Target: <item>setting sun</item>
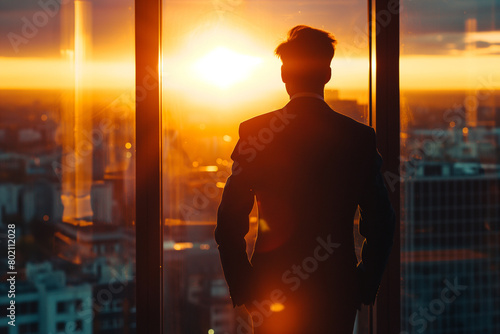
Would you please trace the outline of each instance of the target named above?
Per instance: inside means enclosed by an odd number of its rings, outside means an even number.
[[[247,78],[256,67],[262,62],[261,58],[241,54],[220,45],[194,63],[193,67],[194,73],[199,75],[200,79],[213,84],[221,88],[226,88]]]
[[[180,99],[192,106],[203,106],[203,113],[207,113],[207,109],[214,106],[218,110],[231,110],[234,105],[257,100],[264,97],[276,95],[277,91],[283,90],[280,74],[280,60],[273,55],[272,49],[265,46],[252,33],[229,26],[219,25],[211,29],[196,29],[182,37],[182,42],[168,47],[163,55],[163,63],[165,103],[179,103]]]

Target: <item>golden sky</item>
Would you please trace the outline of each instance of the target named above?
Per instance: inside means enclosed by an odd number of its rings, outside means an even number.
[[[284,89],[280,79],[280,63],[273,54],[274,47],[283,40],[288,29],[297,24],[306,24],[332,31],[339,41],[336,56],[332,64],[333,76],[326,88],[350,91],[367,89],[368,65],[366,38],[366,3],[362,1],[311,1],[307,2],[226,0],[208,1],[167,1],[163,18],[164,22],[164,88],[214,99],[230,96],[237,99]],[[500,30],[481,31],[483,23],[474,18],[460,18],[449,24],[454,30],[441,23],[444,31],[437,33],[430,28],[431,23],[415,22],[415,17],[402,9],[401,89],[451,90],[456,89],[475,89],[486,82],[487,89],[500,89]],[[92,17],[88,17],[91,27],[88,39],[90,50],[84,64],[87,85],[97,89],[134,87],[134,53],[133,8],[128,2],[108,1],[93,2]],[[19,44],[19,53],[13,53],[4,39],[0,56],[0,89],[55,89],[71,87],[74,83],[73,73],[74,64],[69,50],[63,47],[60,17],[56,16],[38,29],[38,33],[25,44]],[[18,22],[12,17],[29,18],[41,8],[12,8],[7,14],[11,26],[1,25],[2,32],[22,34],[22,21]],[[423,8],[412,8],[419,15],[424,15]],[[476,7],[475,17],[482,18]],[[467,22],[468,32],[460,22]],[[403,1],[409,7],[417,4]],[[418,32],[416,27],[426,28]]]

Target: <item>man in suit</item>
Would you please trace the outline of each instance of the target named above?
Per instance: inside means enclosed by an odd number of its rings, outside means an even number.
[[[218,212],[215,234],[224,273],[234,305],[245,305],[251,316],[254,333],[284,334],[352,333],[356,312],[361,304],[373,304],[392,245],[395,218],[380,171],[382,160],[376,149],[376,138],[374,130],[334,111],[324,102],[324,86],[331,78],[330,64],[334,54],[336,41],[328,32],[305,26],[296,26],[288,33],[288,39],[277,47],[275,53],[282,61],[281,74],[291,101],[283,108],[248,120],[239,125],[240,138],[231,156],[233,160],[232,173],[225,186]],[[247,257],[245,237],[249,230],[249,214],[256,199],[259,215],[259,230],[251,260]],[[365,239],[362,250],[362,260],[357,264],[354,245],[353,222],[358,205],[360,209],[359,231]],[[239,318],[238,333],[251,332]]]

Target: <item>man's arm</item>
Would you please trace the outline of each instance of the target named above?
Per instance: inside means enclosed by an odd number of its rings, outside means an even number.
[[[361,302],[367,305],[373,304],[375,300],[385,267],[392,247],[395,224],[395,215],[389,199],[380,169],[382,164],[382,159],[377,151],[376,145],[375,133],[372,128],[370,136],[370,168],[368,177],[363,187],[359,205],[361,217],[359,224],[359,233],[366,238],[363,244],[361,255],[362,259],[358,265],[358,272],[360,280],[361,298]]]
[[[234,306],[241,305],[250,299],[250,289],[252,269],[246,251],[246,242],[244,238],[249,230],[249,215],[254,204],[254,195],[251,189],[250,177],[249,177],[251,170],[247,163],[240,154],[241,141],[240,139],[231,157],[234,161],[232,169],[232,174],[227,180],[223,193],[217,216],[217,226],[215,230],[215,238],[218,245],[222,267]]]

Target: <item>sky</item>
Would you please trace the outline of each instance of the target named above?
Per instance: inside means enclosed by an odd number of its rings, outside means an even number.
[[[271,61],[273,49],[285,36],[287,30],[297,24],[307,24],[333,32],[338,39],[337,54],[333,64],[333,88],[364,86],[367,78],[366,15],[366,0],[322,1],[294,1],[212,0],[208,1],[179,0],[164,2],[164,53],[167,61],[182,58],[189,49],[193,62],[209,53],[208,49],[203,53],[189,44],[199,45],[201,38],[208,36],[210,31],[223,30],[228,40],[217,39],[217,43],[235,47],[243,42],[249,42],[238,50],[240,54],[264,59],[261,68]],[[500,0],[402,0],[401,23],[401,80],[404,87],[437,89],[444,86],[454,89],[469,88],[479,76],[492,76],[491,81],[496,89],[500,89],[500,71],[497,58],[500,54]],[[65,38],[71,34],[71,25],[63,23],[65,16],[72,22],[72,8],[65,13],[56,5],[60,0],[1,0],[0,5],[0,87],[65,86],[72,80],[68,73],[71,69],[60,59],[67,59]],[[92,33],[88,37],[92,46],[90,71],[93,75],[106,74],[107,79],[98,80],[96,86],[120,85],[128,77],[133,76],[134,39],[133,0],[90,0],[92,8],[89,18]],[[428,80],[434,76],[440,80]],[[268,65],[276,67],[279,63]]]
[[[467,37],[464,33],[467,19],[475,19],[477,26],[473,39],[476,43],[476,48],[481,49],[481,54],[490,55],[500,55],[500,0],[450,0],[446,1],[418,0],[404,1],[404,10],[401,19],[401,27],[402,39],[406,46],[403,50],[403,54],[422,55],[456,55],[467,48]]]
[[[67,0],[3,0],[0,3],[0,57],[59,57],[63,37],[62,28],[62,8],[59,3],[71,3]],[[92,5],[92,11],[91,15],[93,52],[97,58],[106,59],[116,45],[124,49],[123,54],[134,53],[129,40],[134,34],[133,0],[103,0],[101,1],[89,1]],[[19,45],[16,50],[8,34],[14,34],[26,38],[28,42]],[[25,28],[31,25],[37,30],[33,33]],[[24,28],[29,34],[22,33]],[[70,12],[73,8],[68,8]],[[44,6],[39,4],[47,4]]]

